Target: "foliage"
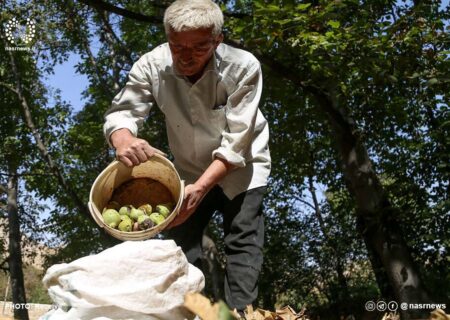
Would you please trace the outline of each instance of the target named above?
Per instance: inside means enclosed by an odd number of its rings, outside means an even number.
[[[309,86],[320,88],[328,92],[354,121],[365,143],[376,170],[380,175],[390,198],[396,207],[403,234],[411,247],[415,259],[422,268],[422,275],[437,297],[448,299],[449,287],[434,288],[437,278],[448,278],[449,270],[445,265],[449,258],[448,246],[445,242],[449,234],[449,191],[448,156],[449,152],[448,133],[449,110],[447,93],[449,89],[448,68],[448,32],[449,8],[437,1],[412,3],[340,1],[316,1],[305,3],[290,1],[254,1],[254,16],[245,20],[232,20],[229,37],[243,41],[269,60],[278,62],[303,82],[305,88]],[[294,194],[305,189],[304,178],[311,169],[317,183],[325,185],[330,190],[341,190],[344,185],[339,168],[341,159],[333,152],[333,140],[324,119],[307,89],[292,88],[283,83],[282,95],[276,103],[266,101],[265,107],[273,124],[272,128],[274,164],[274,177],[279,175],[288,190],[296,183]],[[274,99],[278,91],[271,86],[273,82],[266,77],[269,99]],[[270,77],[277,78],[281,75],[267,70]],[[313,155],[314,159],[308,159],[308,154]],[[350,214],[351,210],[339,214]]]

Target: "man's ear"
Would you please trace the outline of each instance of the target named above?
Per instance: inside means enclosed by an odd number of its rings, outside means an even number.
[[[214,42],[215,49],[217,48],[220,43],[222,43],[224,38],[223,33],[219,34],[217,37],[216,35],[215,44]]]

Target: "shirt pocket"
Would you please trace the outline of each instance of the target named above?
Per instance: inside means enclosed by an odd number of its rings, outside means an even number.
[[[208,124],[211,129],[212,129],[214,134],[218,135],[219,134],[221,135],[223,131],[226,131],[227,129],[226,109],[225,105],[219,105],[208,111],[207,115],[209,124]]]

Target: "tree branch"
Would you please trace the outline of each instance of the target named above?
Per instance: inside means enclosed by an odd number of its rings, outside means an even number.
[[[18,177],[31,176],[40,176],[47,177],[54,176],[50,173],[21,173],[17,174]],[[0,176],[9,176],[9,174],[7,173],[0,172]],[[1,187],[0,190],[1,192]]]
[[[120,86],[119,82],[120,78],[120,69],[117,58],[114,42],[120,45],[123,44],[117,40],[119,39],[115,35],[109,22],[109,15],[107,11],[103,11],[98,12],[98,13],[103,24],[102,27],[104,34],[105,41],[109,48],[109,53],[112,63],[111,62],[113,72],[112,77],[114,93],[120,92]],[[132,65],[132,60],[131,63]]]
[[[90,214],[86,206],[76,193],[73,188],[69,186],[59,167],[58,167],[53,158],[48,151],[47,144],[44,138],[40,134],[35,125],[31,114],[30,107],[26,98],[23,93],[21,77],[15,58],[11,51],[8,51],[12,72],[15,78],[17,95],[21,105],[24,117],[24,121],[30,130],[34,138],[39,151],[44,161],[46,161],[50,169],[62,187],[70,196],[81,213],[85,214],[85,216],[90,218]]]
[[[315,208],[312,204],[305,200],[298,198],[296,200],[302,203],[312,209],[315,210]]]
[[[2,86],[15,93],[16,94],[18,94],[17,90],[15,89],[9,84],[2,82],[0,82],[0,86]]]
[[[103,22],[103,26],[105,31],[106,32],[112,36],[114,40],[119,46],[120,50],[124,52],[127,60],[130,65],[133,65],[132,54],[132,53],[129,47],[127,47],[117,35],[115,32],[108,19],[108,16],[106,12],[98,10],[99,15]]]
[[[102,76],[102,72],[97,63],[91,49],[89,41],[85,38],[83,36],[82,44],[83,48],[89,59],[89,61],[94,70],[94,72],[101,87],[105,93],[105,94],[109,96],[113,96],[112,92],[109,88],[107,84],[107,79],[106,79]]]
[[[128,18],[138,21],[159,24],[163,23],[163,18],[159,16],[151,16],[145,15],[138,13],[122,8],[113,5],[104,1],[100,0],[78,0],[85,4],[98,10],[106,11]],[[239,18],[252,17],[252,15],[247,14],[243,13],[227,12],[223,12],[224,15],[228,17]],[[156,8],[165,9],[168,7],[166,5],[153,2],[151,5]]]
[[[164,20],[160,17],[155,16],[155,17],[145,15],[138,13],[122,8],[113,5],[108,3],[101,0],[79,0],[83,3],[99,10],[111,12],[119,15],[124,17],[139,21],[157,24],[161,24]],[[157,7],[163,7],[157,5],[152,4]]]

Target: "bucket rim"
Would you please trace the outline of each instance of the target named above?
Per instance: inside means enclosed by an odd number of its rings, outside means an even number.
[[[88,208],[94,220],[99,227],[103,229],[109,234],[115,238],[125,241],[132,240],[144,240],[152,237],[156,235],[166,228],[178,214],[184,199],[184,180],[182,180],[178,172],[172,162],[164,156],[155,153],[151,158],[146,161],[151,161],[153,157],[161,161],[166,165],[170,166],[180,183],[179,198],[171,214],[160,224],[150,229],[130,232],[124,232],[110,227],[105,223],[101,217],[101,213],[93,201],[94,187],[109,173],[116,167],[124,164],[117,160],[113,160],[109,165],[105,167],[92,184],[89,196]],[[141,165],[141,164],[131,167],[132,168]]]

